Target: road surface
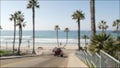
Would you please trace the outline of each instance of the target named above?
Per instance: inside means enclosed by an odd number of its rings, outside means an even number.
[[[45,55],[30,57],[18,58],[14,59],[10,59],[0,60],[0,68],[5,67],[23,67],[27,68],[32,67],[67,67],[68,59],[68,54],[72,53],[70,52],[72,51],[67,51],[65,57],[60,57],[52,55]]]

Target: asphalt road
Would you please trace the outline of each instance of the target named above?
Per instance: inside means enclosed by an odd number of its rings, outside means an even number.
[[[67,66],[68,58],[68,54],[72,51],[67,51],[64,57],[60,57],[52,55],[44,55],[32,57],[26,57],[22,58],[10,59],[0,60],[0,68],[7,67],[23,67],[27,68],[34,67],[42,67],[40,68],[47,67],[66,67]]]

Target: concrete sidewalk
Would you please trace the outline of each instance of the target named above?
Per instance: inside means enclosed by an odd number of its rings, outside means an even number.
[[[76,53],[71,53],[73,54],[70,54],[68,59],[68,63],[67,67],[69,68],[70,67],[77,67],[81,68],[85,67],[86,68],[90,68],[82,62],[75,54]]]

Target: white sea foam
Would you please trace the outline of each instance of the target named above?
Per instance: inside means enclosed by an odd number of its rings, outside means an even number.
[[[56,38],[35,38],[35,43],[38,44],[57,44],[57,39]],[[2,36],[1,39],[2,44],[6,44],[6,42],[10,44],[13,44],[13,36]],[[22,44],[28,44],[28,39],[30,42],[31,45],[33,41],[32,42],[32,37],[30,36],[23,36],[22,39],[23,37],[22,42]],[[68,39],[68,44],[77,44],[78,42],[78,40],[76,39]],[[60,42],[63,46],[66,42],[66,39],[58,39],[59,40],[59,44]],[[16,43],[18,46],[19,40],[19,36],[16,36]],[[84,45],[85,43],[85,39],[80,39],[81,44]],[[87,43],[88,42],[91,40],[87,39]]]

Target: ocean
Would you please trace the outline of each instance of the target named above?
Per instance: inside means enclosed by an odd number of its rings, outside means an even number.
[[[52,31],[42,30],[39,30],[35,31],[35,44],[49,44],[47,43],[52,44],[56,44],[57,43],[56,36],[56,31]],[[13,33],[14,35],[13,31],[7,30],[8,31],[3,31],[2,29],[1,34],[1,44],[7,44],[5,43],[9,44],[7,43],[12,44],[13,44]],[[32,44],[32,30],[27,30],[29,31],[25,30],[27,31],[23,31],[22,44],[27,44],[28,43],[28,39]],[[78,40],[77,39],[78,34],[77,36],[77,31],[73,30],[75,31],[70,31],[68,34],[68,43],[71,44],[77,44]],[[60,43],[65,44],[66,42],[66,33],[63,31],[59,31],[58,34],[59,32],[58,36],[59,40]],[[81,30],[80,35],[81,41],[80,39],[81,43],[81,44],[85,44],[85,40],[81,38],[84,36],[82,35],[87,35],[90,39],[91,33],[91,31],[82,31]],[[16,35],[16,44],[18,44],[18,38],[19,40],[18,32],[17,30]],[[114,36],[117,36],[117,34],[112,32],[113,31],[107,31],[107,33],[109,33]],[[90,40],[88,38],[87,40],[88,44]],[[97,31],[97,33],[100,33],[100,31]]]

